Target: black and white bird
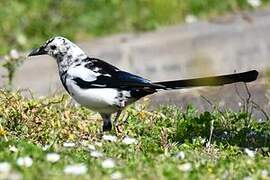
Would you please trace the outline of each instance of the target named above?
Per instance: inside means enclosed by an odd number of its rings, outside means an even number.
[[[59,36],[50,39],[38,48],[32,50],[29,56],[45,55],[45,54],[49,55],[55,59],[58,65],[59,74],[63,85],[72,98],[74,98],[79,104],[95,111],[99,112],[103,120],[103,131],[108,131],[112,130],[111,115],[116,113],[114,121],[115,127],[119,127],[117,121],[122,110],[128,105],[138,100],[143,97],[157,92],[161,90],[165,90],[178,89],[201,86],[216,86],[238,82],[250,82],[256,80],[258,73],[256,70],[249,71],[241,73],[210,77],[170,81],[154,82],[144,78],[122,70],[100,59],[90,57],[85,54],[82,49],[67,39]]]

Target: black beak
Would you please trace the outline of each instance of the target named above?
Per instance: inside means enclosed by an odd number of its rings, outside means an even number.
[[[33,49],[29,54],[28,56],[34,56],[47,54],[47,52],[43,49],[45,48],[41,47],[39,48]]]

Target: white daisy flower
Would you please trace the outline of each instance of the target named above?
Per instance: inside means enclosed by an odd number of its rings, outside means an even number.
[[[60,155],[56,153],[49,153],[46,155],[46,159],[49,163],[50,162],[54,163],[60,160]]]
[[[20,45],[25,45],[27,43],[27,39],[24,34],[20,33],[19,35],[18,33],[16,39],[17,41]]]
[[[134,138],[132,138],[128,136],[126,136],[122,141],[122,143],[129,145],[132,144],[137,144],[137,140]]]
[[[17,160],[17,165],[27,167],[31,167],[33,163],[32,157],[31,159],[29,156],[24,156],[26,157],[19,157]]]
[[[75,147],[75,143],[71,142],[65,142],[64,141],[63,146],[67,148]]]
[[[11,168],[11,165],[7,162],[0,162],[0,173],[6,173],[6,174],[10,172]]]
[[[188,23],[194,23],[198,21],[197,17],[194,15],[190,14],[185,17],[185,22]]]
[[[247,3],[253,7],[259,7],[261,4],[262,3],[261,0],[247,0]]]
[[[64,173],[67,174],[78,175],[82,175],[86,173],[87,172],[87,168],[85,164],[75,164],[73,165],[67,165],[64,169]]]
[[[100,142],[95,142],[95,145],[99,147],[103,146],[102,145],[102,143]]]
[[[43,147],[41,148],[45,151],[48,150],[50,148],[50,144],[49,146],[48,144]]]
[[[267,179],[267,178],[269,174],[267,170],[265,169],[261,171],[261,176],[263,179]]]
[[[115,163],[114,160],[109,158],[109,159],[104,160],[101,165],[102,167],[106,169],[113,168],[115,167]]]
[[[252,180],[254,179],[250,176],[247,176],[242,179],[244,180]]]
[[[6,179],[11,180],[22,180],[23,179],[21,174],[16,172],[13,172],[9,173],[7,177],[6,178]]]
[[[10,52],[10,57],[13,59],[18,59],[19,58],[19,54],[17,50],[16,49],[12,49]]]
[[[10,59],[11,58],[7,55],[5,55],[4,58],[5,61],[9,61]]]
[[[88,144],[87,146],[89,150],[96,150],[95,146],[91,144]]]
[[[238,102],[238,106],[241,107],[243,105],[242,102]]]
[[[90,155],[93,157],[97,157],[95,158],[103,157],[103,153],[102,153],[98,151],[94,151],[96,150],[92,151],[91,150]]]
[[[185,163],[180,165],[179,164],[178,169],[184,172],[187,172],[192,170],[192,164],[190,163]]]
[[[256,154],[256,152],[251,150],[247,148],[244,149],[244,150],[247,155],[252,158],[254,158]]]
[[[83,140],[82,142],[81,140],[81,145],[82,145],[90,150],[95,150],[96,149],[94,145],[90,144],[89,141]]]
[[[9,150],[12,152],[18,152],[18,149],[13,145],[9,145]]]
[[[176,157],[182,160],[185,158],[185,153],[182,151],[181,151],[177,153]]]
[[[115,172],[111,174],[111,179],[114,180],[121,179],[122,177],[122,173],[118,171]]]
[[[117,140],[117,137],[112,135],[103,135],[102,139],[103,137],[103,140],[114,142],[118,141]]]
[[[201,144],[204,144],[206,142],[206,138],[201,138]]]

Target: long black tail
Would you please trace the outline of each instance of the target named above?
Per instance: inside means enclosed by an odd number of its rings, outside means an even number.
[[[155,84],[165,86],[165,88],[166,89],[177,89],[190,87],[205,86],[216,86],[233,83],[238,82],[249,82],[253,81],[257,79],[258,73],[256,70],[252,70],[250,71],[226,75],[217,76],[200,78],[189,79],[181,80],[170,81],[156,82],[152,83]],[[164,89],[164,88],[160,88],[160,89]]]

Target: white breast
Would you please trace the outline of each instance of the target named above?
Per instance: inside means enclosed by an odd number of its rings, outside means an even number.
[[[118,96],[118,92],[116,89],[110,88],[97,88],[83,89],[76,85],[76,84],[73,80],[67,79],[67,87],[72,97],[81,105],[98,112],[103,113],[113,113],[117,111],[118,110],[118,106],[117,106],[119,103],[117,98]]]

